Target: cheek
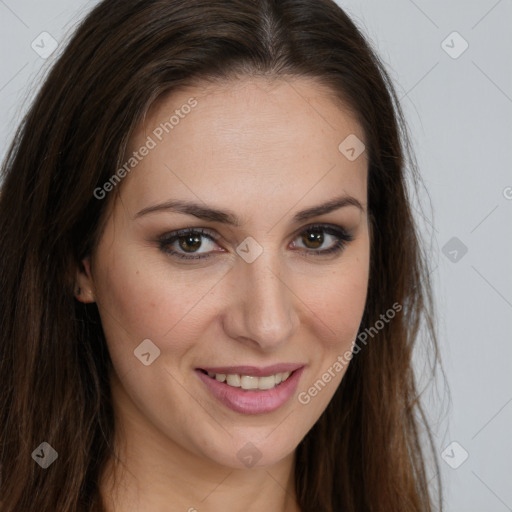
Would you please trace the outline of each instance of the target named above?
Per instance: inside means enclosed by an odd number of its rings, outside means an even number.
[[[138,254],[136,250],[117,250],[111,245],[108,254],[98,254],[103,264],[96,280],[97,300],[103,327],[111,352],[130,353],[145,339],[155,340],[157,344],[164,334],[172,329],[184,314],[188,302],[183,300],[183,291],[179,282],[174,283],[169,278],[165,279],[159,268]]]
[[[161,351],[161,356],[172,355],[173,361],[178,361],[201,335],[203,325],[209,317],[204,312],[205,305],[208,301],[208,292],[215,283],[211,276],[205,280],[204,276],[191,280],[187,273],[170,269],[169,264],[164,257],[156,251],[149,256],[147,248],[143,251],[116,248],[112,245],[106,244],[110,252],[98,255],[103,263],[97,279],[97,300],[103,327],[113,362],[126,369],[137,361],[133,356],[133,351],[144,339],[150,339]]]
[[[308,301],[316,319],[317,339],[321,341],[327,350],[346,350],[355,339],[363,314],[366,301],[368,281],[368,260],[363,253],[360,258],[355,257],[341,265],[320,280],[321,286],[315,286],[307,295]]]
[[[162,316],[162,311],[168,310],[169,314],[167,318],[168,324],[172,322],[172,305],[164,303],[169,300],[165,289],[160,286],[158,280],[154,278],[146,271],[129,261],[118,259],[115,266],[110,266],[99,279],[100,285],[97,285],[98,305],[104,319],[104,328],[109,329],[112,325],[116,331],[122,331],[134,340],[140,337],[149,337],[159,331],[159,323]]]
[[[367,283],[367,272],[361,272],[355,273],[341,283],[341,286],[333,293],[332,300],[332,305],[329,310],[335,329],[341,333],[345,333],[349,337],[351,342],[355,337],[361,321],[366,301]]]
[[[336,271],[331,272],[328,279],[322,279],[323,287],[315,287],[316,296],[310,304],[313,311],[315,335],[313,339],[315,344],[310,372],[306,376],[299,390],[298,400],[307,418],[317,419],[323,412],[332,398],[347,369],[352,357],[352,348],[355,341],[365,307],[368,281],[368,260],[362,253],[359,258],[344,262]]]

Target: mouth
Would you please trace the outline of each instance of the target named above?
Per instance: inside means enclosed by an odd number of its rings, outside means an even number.
[[[209,396],[216,398],[216,403],[220,403],[236,412],[244,414],[260,414],[267,413],[277,410],[289,401],[297,387],[305,366],[296,364],[286,364],[265,368],[245,367],[197,368],[195,372],[204,384]]]
[[[249,375],[241,373],[232,373],[214,372],[203,369],[197,369],[211,379],[231,387],[248,391],[251,390],[267,390],[275,388],[288,380],[297,370],[278,372],[272,374],[261,376]]]

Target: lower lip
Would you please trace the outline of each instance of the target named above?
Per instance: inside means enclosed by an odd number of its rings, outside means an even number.
[[[287,380],[268,390],[247,390],[230,386],[215,379],[210,377],[199,370],[195,370],[199,377],[205,384],[209,391],[221,402],[229,408],[237,412],[245,414],[257,414],[268,413],[273,411],[284,405],[295,391],[299,382],[304,366],[293,372]]]

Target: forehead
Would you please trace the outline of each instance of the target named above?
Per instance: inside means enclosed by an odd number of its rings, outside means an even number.
[[[365,153],[352,162],[339,149],[339,144],[349,136],[364,142],[364,133],[353,115],[336,101],[331,91],[313,80],[304,78],[267,80],[263,78],[251,78],[190,87],[167,95],[154,104],[131,138],[125,160],[145,146],[150,148],[123,182],[123,201],[131,205],[130,210],[147,206],[149,202],[165,201],[171,198],[208,199],[209,204],[225,205],[227,199],[232,205],[238,201],[241,208],[251,205],[261,208],[268,199],[289,203],[305,198],[304,206],[344,192],[359,196],[361,203],[366,201],[367,162]]]

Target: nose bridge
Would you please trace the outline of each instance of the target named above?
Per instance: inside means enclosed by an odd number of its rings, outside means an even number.
[[[276,250],[268,248],[263,251],[255,260],[249,263],[241,258],[237,263],[236,277],[238,281],[237,288],[237,301],[231,314],[238,316],[236,336],[251,339],[262,347],[267,349],[279,346],[291,336],[297,325],[293,296],[285,280],[282,276],[282,264]]]

